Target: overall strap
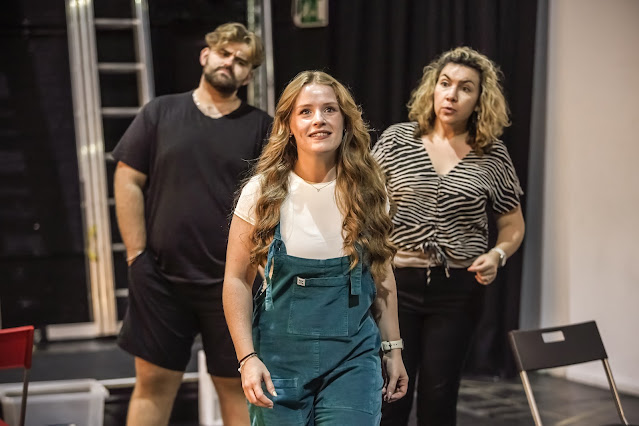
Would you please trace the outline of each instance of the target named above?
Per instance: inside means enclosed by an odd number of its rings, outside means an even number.
[[[273,240],[269,248],[267,257],[267,261],[264,272],[267,285],[266,287],[265,302],[265,310],[268,311],[274,308],[272,295],[271,268],[273,264],[273,258],[275,253],[279,251],[283,248],[285,249],[283,242],[281,238],[280,227],[279,222],[275,229],[274,236]]]
[[[358,261],[356,265],[350,272],[350,295],[360,295],[361,293],[362,266],[363,261],[364,261],[361,248],[359,244],[356,244],[356,249],[359,257]]]

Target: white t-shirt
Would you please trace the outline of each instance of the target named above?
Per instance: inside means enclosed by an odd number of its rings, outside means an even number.
[[[343,216],[337,205],[335,195],[336,181],[311,185],[291,171],[289,178],[289,192],[280,209],[280,232],[289,255],[303,258],[316,259],[326,259],[344,256],[342,228]],[[260,176],[254,176],[244,187],[238,201],[234,214],[251,224],[255,225],[255,215],[254,208],[260,194]]]

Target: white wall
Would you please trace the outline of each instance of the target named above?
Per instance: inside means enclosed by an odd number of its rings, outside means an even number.
[[[549,15],[546,138],[540,319],[543,327],[596,319],[606,347],[617,384],[621,390],[639,394],[639,0],[549,0]],[[567,377],[573,380],[607,386],[600,362],[568,368]]]

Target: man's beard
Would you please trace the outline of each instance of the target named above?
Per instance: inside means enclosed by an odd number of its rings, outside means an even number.
[[[212,71],[205,69],[203,73],[205,80],[214,88],[222,94],[227,95],[231,95],[240,88],[239,87],[238,83],[233,73],[233,71],[227,68],[228,74],[227,76],[222,76],[217,73],[218,70],[222,68],[222,66]]]

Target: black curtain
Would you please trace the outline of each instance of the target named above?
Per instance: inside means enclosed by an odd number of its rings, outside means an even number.
[[[0,64],[0,298],[3,327],[31,324],[37,327],[46,324],[84,322],[90,318],[84,249],[85,244],[81,208],[81,198],[74,128],[64,2],[40,2],[36,0],[11,0],[3,3],[0,19],[0,49],[2,53]]]
[[[290,2],[273,2],[274,51],[276,86],[278,94],[297,72],[307,69],[319,69],[327,71],[351,88],[358,103],[362,105],[364,116],[371,126],[374,140],[390,124],[407,120],[406,102],[421,76],[423,67],[443,51],[462,45],[470,46],[485,54],[499,64],[505,76],[503,84],[511,109],[512,126],[503,135],[518,173],[522,188],[526,188],[535,33],[537,1],[481,0],[335,0],[330,2],[329,27],[310,29],[297,29],[292,22]],[[488,288],[486,305],[467,367],[468,374],[509,376],[514,370],[506,338],[507,330],[518,328],[521,279],[521,250],[512,257],[495,282]],[[525,212],[525,195],[521,205]]]

